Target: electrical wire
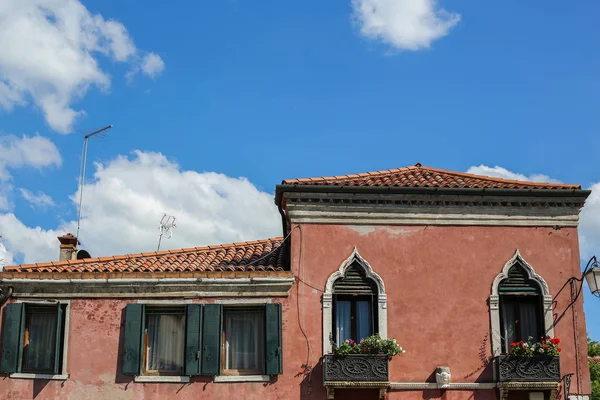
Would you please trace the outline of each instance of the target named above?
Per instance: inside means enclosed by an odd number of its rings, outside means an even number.
[[[281,242],[280,246],[278,246],[265,255],[250,263],[244,265],[245,267],[254,265],[256,263],[268,257],[280,248],[281,248],[286,241],[291,235],[293,231],[295,228],[291,230],[290,231],[287,235]]]
[[[312,376],[313,368],[312,361],[313,357],[311,343],[310,345],[310,340],[303,326],[303,315],[300,308],[300,285],[296,285],[297,292],[296,296],[298,319],[298,324],[301,331],[306,341],[308,349],[308,356],[306,365],[309,369],[308,380],[308,392],[310,393],[312,390]],[[296,225],[290,232],[291,233],[294,229],[298,228],[300,233],[300,245],[298,275],[297,277],[300,282],[302,282],[301,276],[302,272],[303,260],[303,233],[300,225]],[[302,300],[304,301],[304,295]]]

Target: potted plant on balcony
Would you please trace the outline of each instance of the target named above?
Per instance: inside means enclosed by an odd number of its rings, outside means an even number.
[[[395,339],[383,339],[377,334],[364,338],[358,343],[350,339],[345,341],[339,346],[333,345],[333,354],[325,355],[323,360],[324,368],[324,382],[337,382],[341,381],[348,382],[358,381],[365,382],[385,382],[389,381],[388,363],[391,357],[399,355],[405,352],[398,344]]]
[[[527,341],[522,341],[511,343],[509,354],[499,356],[497,360],[498,368],[498,380],[501,382],[556,382],[560,381],[560,368],[559,355],[561,351],[559,338],[553,338],[547,336],[539,342],[534,342],[533,338],[529,337]]]

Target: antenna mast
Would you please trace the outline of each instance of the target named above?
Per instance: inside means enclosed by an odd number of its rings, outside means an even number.
[[[82,210],[83,192],[85,176],[87,156],[88,144],[89,139],[94,136],[113,127],[112,124],[102,128],[85,135],[84,139],[84,143],[82,153],[82,159],[80,171],[80,192],[78,209],[77,224],[77,228],[76,237],[79,238],[80,226],[80,222],[82,214]]]
[[[168,240],[171,238],[173,233],[173,229],[177,227],[175,223],[176,217],[168,215],[164,213],[159,224],[159,231],[160,231],[158,244],[157,251],[161,250],[160,249],[161,241],[164,234]]]

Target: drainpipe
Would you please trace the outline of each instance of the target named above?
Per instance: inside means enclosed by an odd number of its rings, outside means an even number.
[[[277,203],[278,210],[281,216],[282,224],[282,230],[283,232],[282,237],[286,237],[288,232],[287,231],[287,223],[285,214],[282,207],[282,202],[283,200],[281,196],[276,196],[275,201],[276,205]]]

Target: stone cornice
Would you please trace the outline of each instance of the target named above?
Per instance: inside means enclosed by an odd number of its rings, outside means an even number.
[[[296,203],[347,205],[392,207],[397,206],[429,206],[437,207],[441,206],[496,207],[568,207],[579,208],[583,206],[586,197],[569,193],[559,193],[555,191],[542,195],[531,193],[527,191],[518,194],[514,193],[497,192],[492,195],[488,192],[476,193],[467,192],[462,194],[454,193],[446,193],[442,191],[414,193],[375,193],[297,192],[285,193],[286,206]]]
[[[123,273],[121,277],[98,277],[92,278],[61,276],[55,273],[46,278],[42,273],[14,273],[9,277],[4,274],[0,279],[0,286],[13,288],[13,297],[42,297],[65,298],[88,297],[208,297],[276,297],[287,296],[290,289],[294,282],[293,273],[288,272],[264,272],[246,273],[242,276],[236,277],[234,273],[229,276],[225,273],[204,273],[202,277],[180,277],[167,275],[160,277],[130,277]]]
[[[294,192],[285,194],[285,205],[287,217],[291,223],[311,223],[353,225],[470,225],[493,226],[526,226],[577,227],[579,218],[579,214],[584,198],[564,196],[520,196],[458,195],[394,194],[303,193]]]

